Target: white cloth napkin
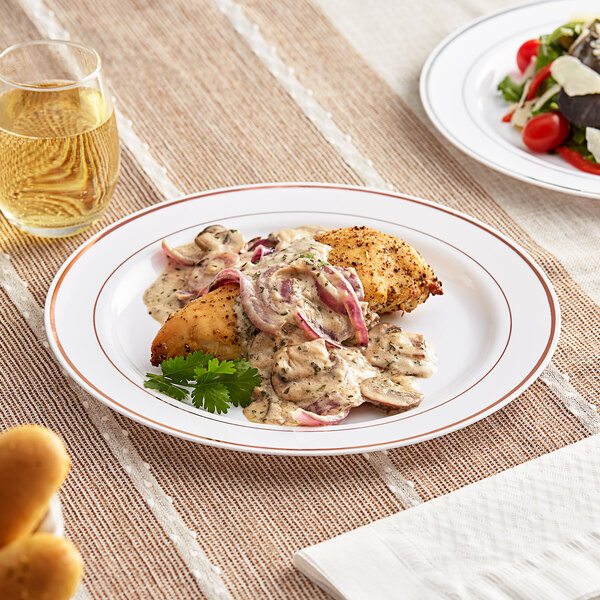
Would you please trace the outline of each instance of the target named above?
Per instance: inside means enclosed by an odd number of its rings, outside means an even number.
[[[351,600],[417,599],[496,600],[587,600],[600,596],[600,436],[596,435],[572,445],[441,497],[325,542],[303,549],[294,555],[294,565],[336,599]]]

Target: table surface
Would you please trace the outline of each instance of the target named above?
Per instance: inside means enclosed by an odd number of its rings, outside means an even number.
[[[493,172],[448,145],[428,122],[418,96],[418,74],[428,54],[445,35],[479,15],[512,4],[503,0],[463,0],[404,2],[393,0],[188,0],[137,1],[4,0],[0,30],[0,46],[47,37],[79,40],[98,49],[115,99],[122,145],[122,172],[110,210],[91,230],[64,240],[41,240],[21,233],[0,219],[0,423],[2,428],[28,422],[42,423],[61,434],[73,459],[72,471],[61,493],[67,534],[81,549],[87,570],[79,598],[251,598],[322,599],[326,595],[292,568],[291,555],[297,550],[452,491],[600,431],[594,406],[600,396],[600,202],[537,189]],[[562,332],[556,355],[539,380],[507,407],[473,426],[432,441],[387,452],[337,457],[274,457],[237,453],[194,444],[152,431],[110,411],[71,382],[50,353],[43,328],[43,303],[52,278],[66,256],[93,233],[126,214],[167,198],[212,188],[274,181],[313,181],[390,188],[459,209],[495,227],[524,247],[546,271],[556,290],[562,310]]]

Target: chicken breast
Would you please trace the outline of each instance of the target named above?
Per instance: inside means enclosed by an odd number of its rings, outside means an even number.
[[[153,341],[151,349],[151,363],[157,366],[167,359],[176,356],[183,356],[198,350],[213,354],[223,361],[241,357],[241,352],[234,309],[235,300],[239,294],[239,287],[234,284],[228,284],[214,290],[191,302],[180,310],[172,314],[164,324]]]
[[[355,226],[328,231],[315,236],[316,241],[332,246],[328,259],[331,264],[347,268],[354,267],[363,285],[366,299],[369,303],[371,309],[378,313],[387,313],[397,311],[411,312],[431,295],[443,294],[442,284],[420,254],[406,242],[395,237],[369,228]]]

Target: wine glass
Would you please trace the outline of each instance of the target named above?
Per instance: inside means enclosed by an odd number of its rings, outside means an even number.
[[[102,73],[100,57],[96,51],[79,43],[57,40],[42,40],[13,45],[0,54],[0,204],[0,209],[9,222],[30,233],[46,237],[58,237],[77,233],[98,219],[107,208],[117,180],[120,164],[118,136],[115,115]]]

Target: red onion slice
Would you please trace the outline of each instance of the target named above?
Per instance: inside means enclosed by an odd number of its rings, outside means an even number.
[[[356,337],[359,345],[368,346],[368,332],[360,302],[352,285],[346,279],[343,275],[330,266],[325,265],[322,272],[327,274],[329,282],[337,288],[342,294],[344,306],[349,317],[351,323],[356,333]]]
[[[265,247],[264,245],[258,245],[255,250],[252,256],[251,261],[254,265],[255,264],[260,261],[262,257],[272,253],[274,249]]]
[[[229,252],[225,252],[214,256],[205,258],[196,265],[188,277],[187,286],[188,291],[195,294],[195,297],[202,295],[207,286],[211,284],[215,279],[215,271],[217,278],[223,270],[237,265],[239,259],[239,255]]]
[[[239,270],[232,268],[221,270],[211,283],[210,283],[198,293],[198,297],[202,296],[211,291],[226,284],[231,283],[239,284],[242,274]]]
[[[327,287],[320,282],[320,278],[315,278],[318,296],[325,305],[338,314],[346,314],[346,309],[344,303],[338,300],[327,288]]]
[[[338,413],[331,415],[319,415],[315,413],[299,408],[292,413],[292,416],[296,422],[300,425],[315,427],[316,426],[321,426],[334,425],[345,419],[350,411],[350,408],[342,410]]]
[[[353,288],[360,302],[364,301],[364,290],[360,279],[354,269],[349,269],[338,267],[339,271],[341,271],[344,276]]]
[[[284,322],[284,317],[268,305],[261,296],[259,290],[260,288],[259,281],[254,281],[242,272],[233,268],[222,270],[213,281],[199,293],[202,295],[229,283],[237,283],[240,287],[240,296],[243,309],[246,314],[255,327],[262,331],[270,333],[275,333],[279,332]]]
[[[355,296],[354,299],[349,301],[346,306],[350,320],[354,328],[355,328],[358,344],[364,346],[368,346],[369,340],[367,327],[365,321],[363,311],[358,301]]]
[[[303,331],[308,335],[310,340],[319,339],[323,339],[328,347],[343,348],[341,344],[331,338],[332,337],[322,330],[322,328],[317,324],[311,323],[302,313],[299,308],[298,310],[297,308],[296,317],[298,324]]]
[[[242,306],[246,314],[252,323],[260,330],[269,333],[274,334],[278,333],[285,322],[285,316],[281,314],[273,308],[261,297],[261,292],[265,290],[260,290],[260,280],[254,281],[242,274],[240,278],[240,289]]]
[[[274,272],[278,267],[272,267],[264,273],[255,281],[240,271],[235,269],[227,269],[221,272],[213,283],[210,289],[228,283],[237,282],[240,286],[240,294],[242,306],[246,314],[250,320],[259,330],[274,334],[279,332],[284,322],[284,318],[278,312],[268,305],[266,301],[261,296],[261,292],[266,291],[266,286],[261,284],[262,278],[270,272]]]
[[[257,280],[261,286],[267,287],[269,285],[268,281],[276,272],[289,267],[289,265],[285,264],[278,264],[270,267],[265,271],[260,274]]]
[[[292,302],[293,288],[293,279],[286,279],[281,282],[280,291],[280,295],[283,301],[290,303]]]
[[[248,251],[256,250],[255,249],[260,246],[263,246],[267,248],[272,249],[276,246],[277,242],[271,239],[267,238],[254,238],[248,242]]]
[[[197,264],[198,260],[192,257],[184,255],[176,249],[170,246],[164,238],[161,243],[162,249],[164,253],[167,257],[180,264],[191,266]]]

